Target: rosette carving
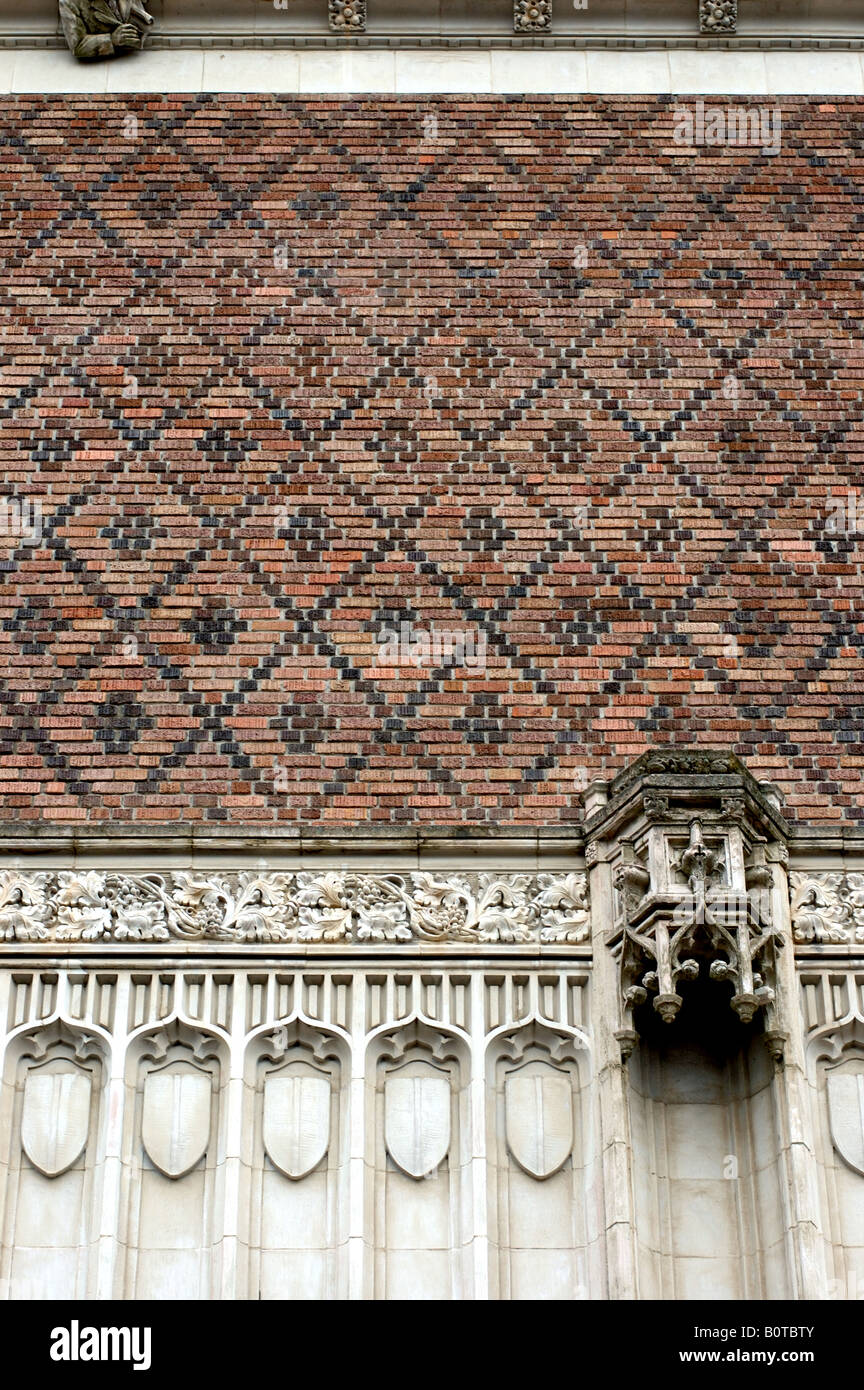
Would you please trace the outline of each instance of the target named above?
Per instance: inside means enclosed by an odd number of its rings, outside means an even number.
[[[701,32],[707,34],[731,34],[736,32],[738,13],[738,5],[737,0],[700,0],[699,15]]]
[[[542,32],[551,30],[552,10],[551,0],[514,0],[513,24],[515,32]]]

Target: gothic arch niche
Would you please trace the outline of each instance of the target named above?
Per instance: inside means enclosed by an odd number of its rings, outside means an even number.
[[[604,1296],[602,1290],[593,1286],[589,1270],[589,1246],[598,1242],[604,1229],[592,1172],[590,1104],[586,1055],[578,1039],[534,1021],[493,1038],[487,1054],[487,1098],[489,1225],[492,1233],[492,1297],[501,1299],[570,1300]]]
[[[98,1236],[98,1221],[102,1101],[105,1073],[102,1039],[58,1020],[45,1027],[25,1032],[12,1042],[7,1057],[11,1122],[2,1126],[9,1139],[3,1249],[0,1284],[12,1299],[63,1299],[84,1297],[88,1292],[88,1274]]]
[[[247,1054],[244,1134],[250,1135],[251,1152],[243,1156],[248,1183],[249,1241],[249,1297],[260,1299],[333,1300],[347,1297],[347,1272],[342,1257],[348,1232],[344,1228],[348,1208],[347,1093],[343,1080],[348,1074],[346,1042],[334,1034],[295,1020],[252,1038]]]
[[[732,986],[700,978],[683,987],[683,1008],[673,1024],[665,1023],[648,1003],[636,1012],[640,1041],[628,1063],[630,1118],[638,1241],[639,1298],[707,1299],[779,1299],[793,1296],[787,1274],[785,1183],[776,1069],[760,1017],[744,1025],[728,1005]]]
[[[129,1156],[126,1209],[126,1265],[123,1297],[141,1299],[204,1299],[210,1297],[215,1286],[214,1251],[222,1234],[216,1227],[225,1165],[220,1166],[219,1142],[222,1083],[227,1073],[222,1057],[223,1046],[219,1037],[176,1020],[146,1032],[131,1041],[127,1056],[127,1085],[130,1093],[124,1149]]]
[[[379,1035],[370,1044],[367,1129],[374,1150],[368,1158],[374,1173],[374,1298],[405,1300],[448,1300],[467,1296],[470,1182],[467,1175],[471,1157],[467,1080],[467,1052],[461,1038],[417,1020]]]
[[[820,1195],[824,1229],[829,1245],[829,1296],[843,1301],[864,1299],[864,1019],[853,1015],[814,1036],[808,1049],[816,1112],[816,1131],[819,1143]]]

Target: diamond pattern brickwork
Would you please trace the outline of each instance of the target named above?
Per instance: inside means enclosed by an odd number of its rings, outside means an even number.
[[[7,498],[39,500],[39,537],[0,535],[2,817],[49,820],[555,822],[579,819],[578,787],[661,742],[735,749],[757,775],[778,780],[800,820],[861,819],[863,517],[839,530],[827,518],[860,485],[862,460],[862,102],[784,99],[782,153],[676,145],[670,99],[647,97],[286,98],[207,96],[6,98],[0,103],[2,218],[2,467]],[[415,630],[472,630],[485,641],[485,668],[380,664],[381,631],[405,621]]]

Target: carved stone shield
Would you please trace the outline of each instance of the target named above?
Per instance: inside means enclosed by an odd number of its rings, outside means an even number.
[[[571,1152],[573,1141],[572,1090],[567,1076],[550,1074],[544,1075],[509,1075],[505,1083],[506,1137],[511,1153],[523,1170],[537,1179],[548,1178],[560,1168]]]
[[[33,1165],[47,1177],[56,1177],[68,1170],[79,1157],[87,1142],[89,1123],[92,1081],[90,1076],[81,1071],[56,1073],[29,1071],[25,1080],[21,1128],[22,1146]]]
[[[142,1126],[143,1145],[153,1164],[166,1176],[172,1178],[182,1177],[194,1168],[206,1151],[210,1133],[211,1095],[211,1076],[200,1072],[154,1072],[145,1077]]]
[[[323,1077],[277,1075],[267,1076],[264,1085],[263,1136],[265,1148],[274,1165],[289,1178],[298,1179],[307,1175],[318,1165],[326,1153],[329,1143],[331,1090],[329,1080]]]
[[[449,1081],[445,1077],[419,1076],[406,1077],[390,1076],[385,1083],[385,1141],[389,1153],[399,1168],[409,1176],[419,1179],[434,1171],[446,1156],[450,1142],[450,1112],[451,1090]]]
[[[834,1146],[847,1165],[864,1177],[864,1074],[834,1072],[828,1074],[827,1087],[831,1133]]]

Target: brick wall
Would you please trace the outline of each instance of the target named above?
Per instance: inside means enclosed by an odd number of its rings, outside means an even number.
[[[2,205],[2,472],[8,534],[0,535],[2,820],[562,822],[580,819],[578,787],[660,742],[733,748],[756,774],[778,780],[799,820],[861,819],[862,633],[862,149],[862,102],[783,99],[782,151],[773,157],[752,146],[687,148],[676,142],[670,98],[5,98],[0,105]],[[471,665],[383,664],[378,643],[404,621],[409,635],[461,632],[474,642]]]

